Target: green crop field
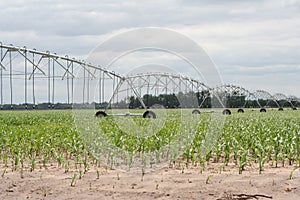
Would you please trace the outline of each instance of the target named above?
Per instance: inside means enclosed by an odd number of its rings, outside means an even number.
[[[275,111],[269,111],[265,114],[248,110],[242,114],[234,112],[231,116],[221,117],[225,121],[220,120],[219,124],[210,124],[211,114],[205,113],[194,115],[187,113],[183,115],[177,110],[167,110],[166,116],[158,129],[152,129],[155,133],[142,134],[143,131],[150,131],[140,127],[146,127],[155,120],[159,123],[159,119],[145,119],[140,117],[130,117],[139,128],[137,133],[134,129],[125,130],[122,124],[124,117],[116,121],[114,117],[98,118],[92,116],[86,119],[96,122],[97,126],[92,132],[98,137],[97,141],[102,141],[97,148],[101,149],[103,143],[108,141],[116,147],[130,153],[134,154],[136,158],[146,153],[152,154],[150,165],[159,162],[168,156],[169,166],[180,162],[185,164],[196,165],[205,170],[205,166],[210,162],[220,163],[225,167],[232,162],[241,173],[248,166],[257,166],[256,168],[260,173],[267,164],[276,167],[287,165],[300,166],[300,111],[285,110],[281,112]],[[115,155],[112,152],[110,161],[101,159],[97,151],[91,149],[87,139],[77,132],[72,111],[0,111],[0,163],[2,169],[21,170],[27,170],[32,171],[38,168],[53,166],[62,167],[67,171],[72,168],[84,167],[84,170],[88,170],[90,166],[111,165]],[[186,142],[184,148],[179,152],[175,145],[171,148],[165,148],[179,138]],[[128,161],[124,163],[129,167],[133,164],[134,160]],[[101,130],[102,134],[97,135],[97,130]],[[180,137],[192,136],[188,138],[180,138]],[[212,125],[218,126],[218,128],[212,127]],[[104,134],[105,138],[99,137]]]

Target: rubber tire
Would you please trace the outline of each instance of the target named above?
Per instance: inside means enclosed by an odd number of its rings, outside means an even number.
[[[265,108],[261,108],[260,111],[262,114],[264,112],[265,114],[266,110]]]
[[[292,110],[297,110],[297,108],[295,107],[293,107]]]
[[[223,115],[231,115],[231,111],[228,109],[224,109],[226,110],[223,110],[222,114],[223,112]]]
[[[200,111],[196,109],[192,111],[192,114],[200,114]]]
[[[244,113],[244,109],[240,108],[239,108],[237,112],[240,113]]]
[[[284,110],[281,106],[278,110],[279,111],[283,111]]]
[[[152,111],[148,110],[144,112],[143,117],[144,118],[149,118],[156,119],[156,114]]]
[[[97,111],[95,115],[95,117],[106,117],[107,115],[108,114],[103,111]]]

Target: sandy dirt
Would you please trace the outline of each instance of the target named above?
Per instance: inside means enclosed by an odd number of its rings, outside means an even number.
[[[175,169],[165,168],[147,173],[142,177],[142,173],[135,173],[121,172],[117,170],[108,170],[100,167],[97,174],[96,169],[92,168],[79,179],[79,170],[72,170],[66,173],[64,169],[53,166],[46,169],[37,169],[32,172],[24,170],[22,174],[20,169],[12,172],[10,168],[3,174],[5,168],[1,167],[0,199],[106,199],[179,199],[217,199],[221,200],[232,199],[281,199],[300,200],[300,169],[295,170],[291,180],[290,175],[293,168],[290,166],[276,168],[270,167],[266,168],[260,175],[256,168],[248,169],[239,175],[237,169],[229,166],[220,172],[220,166],[209,165],[201,174],[199,166],[186,169],[180,168]],[[71,186],[72,178],[74,174],[78,175],[76,179],[75,186]]]

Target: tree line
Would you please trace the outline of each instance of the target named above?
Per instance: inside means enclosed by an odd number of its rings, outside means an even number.
[[[209,91],[196,92],[196,93],[192,92],[184,93],[180,92],[177,94],[161,94],[157,96],[150,94],[145,94],[141,99],[148,108],[156,104],[161,105],[166,108],[193,108],[198,107],[205,108],[220,107],[224,107],[220,102],[221,101],[226,104],[224,106],[230,108],[238,108],[242,107],[249,108],[259,108],[260,106],[265,107],[278,107],[278,105],[281,107],[291,107],[291,104],[285,100],[281,100],[276,102],[270,99],[265,99],[251,100],[244,96],[240,96],[229,94],[223,93],[225,94],[219,95],[223,98],[211,97]],[[131,109],[142,108],[142,105],[140,101],[137,97],[131,96],[129,99],[129,107],[126,103],[127,109],[128,107]],[[124,99],[123,101],[115,104],[114,107],[122,108],[126,104]],[[294,106],[299,106],[299,102],[292,102]]]
[[[199,92],[188,92],[186,93],[180,92],[176,94],[159,94],[161,95],[146,94],[140,99],[134,96],[129,97],[118,102],[112,104],[108,106],[107,102],[98,103],[94,102],[90,104],[77,104],[79,105],[88,108],[102,109],[107,108],[125,108],[134,109],[143,108],[141,101],[143,101],[144,105],[148,108],[152,107],[156,105],[160,105],[166,108],[202,108],[223,107],[219,100],[215,97],[211,97],[209,91],[203,91]],[[259,108],[260,106],[267,107],[278,107],[278,103],[280,107],[291,107],[290,103],[285,100],[281,100],[276,103],[275,101],[271,100],[260,99],[256,100],[250,100],[245,96],[238,96],[233,94],[223,93],[220,97],[225,104],[224,106],[230,108],[237,108],[241,107],[250,108]],[[73,105],[65,103],[57,103],[53,104],[49,103],[42,103],[40,104],[12,104],[14,105],[9,104],[1,105],[0,109],[3,110],[30,110],[37,109],[41,110],[52,109],[71,109]],[[292,102],[294,106],[298,107],[300,106],[300,102]]]

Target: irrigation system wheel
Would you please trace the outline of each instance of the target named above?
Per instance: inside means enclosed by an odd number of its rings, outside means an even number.
[[[261,113],[265,113],[266,111],[266,109],[265,108],[261,108],[260,111]]]
[[[103,111],[97,111],[95,115],[97,117],[106,117],[107,115],[108,114]]]
[[[238,109],[238,113],[244,113],[244,109],[240,108]]]
[[[225,109],[225,111],[224,109],[222,113],[225,115],[231,115],[231,111],[229,109]]]
[[[192,114],[200,114],[200,111],[196,109],[192,111]]]
[[[143,117],[144,118],[151,118],[156,119],[156,114],[152,111],[148,110],[144,112]]]
[[[281,107],[279,107],[278,111],[282,111],[285,110]]]
[[[296,107],[292,107],[292,110],[297,110],[297,108]]]

